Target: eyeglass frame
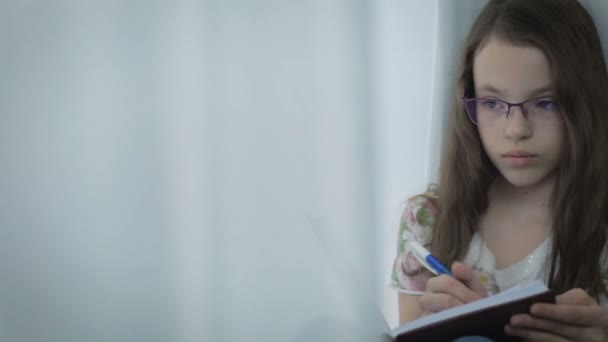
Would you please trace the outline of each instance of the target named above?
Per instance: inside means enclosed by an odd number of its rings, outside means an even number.
[[[467,105],[470,101],[487,100],[495,101],[503,103],[507,105],[507,109],[505,113],[506,117],[504,118],[508,119],[512,107],[520,107],[520,108],[526,119],[528,119],[528,112],[523,105],[531,101],[545,99],[555,99],[551,96],[543,96],[531,98],[519,103],[511,103],[503,100],[491,98],[477,98],[475,97],[471,98],[464,96],[461,99],[462,106],[463,105],[469,119],[473,124],[478,125],[478,123],[472,118]],[[565,118],[560,119],[562,120],[555,121],[556,123],[563,122]],[[475,113],[476,118],[477,120],[477,113]]]

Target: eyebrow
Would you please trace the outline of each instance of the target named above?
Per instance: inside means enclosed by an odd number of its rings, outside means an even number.
[[[552,92],[553,88],[550,84],[546,86],[541,87],[531,90],[527,95],[528,98],[532,98],[548,92]],[[488,84],[486,84],[481,86],[478,90],[481,92],[483,91],[492,93],[498,95],[505,95],[504,91],[493,86]]]

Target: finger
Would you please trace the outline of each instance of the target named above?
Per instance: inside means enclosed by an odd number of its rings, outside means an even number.
[[[575,288],[568,291],[560,295],[556,296],[556,304],[564,304],[593,305],[597,305],[597,303],[588,293],[583,290],[579,288]]]
[[[575,326],[551,320],[539,318],[528,314],[519,314],[511,317],[509,322],[511,327],[518,329],[525,329],[538,330],[561,336],[570,340],[592,340],[589,335],[593,335],[593,330],[587,327]]]
[[[420,307],[423,311],[432,312],[437,312],[441,311],[457,306],[465,304],[457,298],[451,295],[443,293],[429,293],[422,296],[418,299],[418,303]]]
[[[484,285],[474,273],[470,267],[463,263],[459,262],[454,262],[452,265],[452,272],[455,277],[463,282],[465,286],[469,288],[480,296],[485,297],[487,296],[487,292]]]
[[[505,328],[505,332],[509,335],[521,337],[527,341],[544,342],[571,342],[571,340],[558,336],[552,334],[547,332],[529,329],[523,328],[516,328],[508,324]]]
[[[442,293],[451,295],[455,297],[460,301],[464,303],[468,303],[477,300],[482,297],[467,287],[459,280],[457,278],[446,275],[441,275],[439,276],[430,278],[427,282],[426,287],[427,292],[438,293]]]
[[[604,308],[598,305],[579,305],[559,304],[538,303],[531,305],[530,313],[538,317],[557,321],[569,324],[583,326],[608,326],[608,308]]]

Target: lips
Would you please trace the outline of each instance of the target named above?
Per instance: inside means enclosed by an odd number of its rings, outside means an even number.
[[[532,163],[536,159],[537,155],[531,153],[526,151],[520,150],[512,150],[502,155],[506,162],[513,167],[524,167]]]
[[[536,157],[537,155],[530,153],[526,151],[520,150],[514,150],[503,154],[502,156],[504,157],[519,158],[529,158]]]

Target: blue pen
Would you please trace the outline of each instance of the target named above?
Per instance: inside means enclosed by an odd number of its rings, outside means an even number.
[[[427,250],[421,245],[415,241],[409,241],[408,243],[414,255],[420,262],[424,266],[433,273],[437,275],[440,274],[446,274],[452,276],[451,271],[445,266],[435,257]]]

